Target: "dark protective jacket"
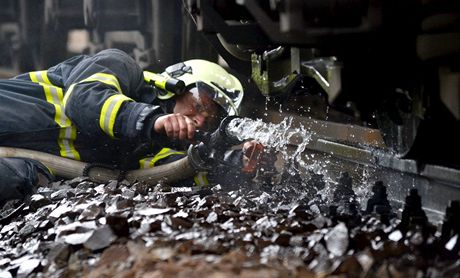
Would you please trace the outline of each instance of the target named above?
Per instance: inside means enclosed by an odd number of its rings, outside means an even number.
[[[126,169],[150,167],[182,157],[184,152],[170,149],[170,141],[163,136],[155,133],[152,129],[155,120],[166,112],[157,99],[155,90],[144,82],[143,72],[133,59],[120,50],[109,49],[92,56],[81,55],[67,60],[45,71],[39,71],[23,74],[9,80],[0,80],[0,145],[32,149],[90,163],[103,163]],[[232,156],[231,161],[240,161],[241,153]],[[197,184],[203,176],[194,178]],[[207,184],[206,177],[203,184]]]

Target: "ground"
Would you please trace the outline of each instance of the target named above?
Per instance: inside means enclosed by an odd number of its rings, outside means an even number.
[[[401,220],[388,214],[366,213],[358,207],[348,191],[335,192],[330,201],[300,187],[306,184],[270,187],[260,184],[242,188],[237,185],[224,186],[220,185],[208,188],[177,188],[159,185],[151,189],[144,184],[112,181],[105,184],[93,183],[84,177],[68,181],[56,182],[40,189],[22,206],[17,202],[9,202],[2,211],[3,218],[0,230],[0,277],[236,277],[322,277],[326,276],[353,277],[459,277],[460,269],[459,245],[452,236],[449,242],[441,239],[430,224],[405,224]]]

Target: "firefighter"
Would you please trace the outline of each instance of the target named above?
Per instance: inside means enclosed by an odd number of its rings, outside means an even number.
[[[217,64],[202,60],[191,60],[170,66],[160,75],[142,70],[128,54],[116,49],[106,49],[92,56],[82,55],[71,58],[45,71],[38,71],[22,74],[11,79],[0,81],[0,146],[16,147],[30,149],[90,163],[101,163],[125,170],[152,167],[184,157],[184,146],[193,140],[196,130],[212,130],[225,115],[237,115],[243,96],[243,89],[239,80]],[[32,193],[37,185],[46,183],[54,179],[53,173],[38,161],[18,158],[0,158],[0,202],[10,199],[19,199]],[[232,169],[223,169],[208,173],[203,172],[192,178],[195,185],[207,185],[214,178],[232,174]],[[225,157],[233,163],[242,163],[244,156],[241,151],[235,151]],[[247,143],[245,149],[250,148],[253,143]]]

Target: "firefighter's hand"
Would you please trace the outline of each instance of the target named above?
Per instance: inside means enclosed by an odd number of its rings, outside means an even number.
[[[270,168],[274,166],[276,159],[276,155],[273,153],[265,150],[265,147],[260,143],[254,140],[243,143],[243,167],[242,171],[249,173],[253,173],[256,169],[261,167],[266,168]]]
[[[164,134],[168,137],[173,139],[186,140],[186,139],[193,140],[196,129],[195,125],[190,118],[179,113],[174,114],[170,114],[159,117],[155,122],[154,127],[154,131],[158,133]]]
[[[243,169],[241,169],[245,172],[251,173],[255,171],[259,163],[259,160],[264,148],[262,144],[259,143],[255,140],[251,140],[253,141],[248,141],[243,144],[243,150],[242,148],[243,154]]]

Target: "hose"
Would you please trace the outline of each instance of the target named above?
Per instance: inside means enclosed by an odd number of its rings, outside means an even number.
[[[130,182],[140,181],[150,185],[155,185],[160,181],[164,181],[169,183],[193,176],[198,171],[204,168],[193,161],[190,157],[194,156],[194,149],[190,148],[187,156],[174,162],[152,168],[132,170],[124,173],[124,178]],[[84,175],[85,170],[90,164],[42,152],[26,149],[7,147],[0,147],[0,157],[16,157],[32,159],[40,162],[50,169],[54,175],[64,178],[73,178]],[[117,180],[120,176],[121,170],[98,167],[91,167],[87,175],[90,179],[96,182],[106,182],[110,180]]]

